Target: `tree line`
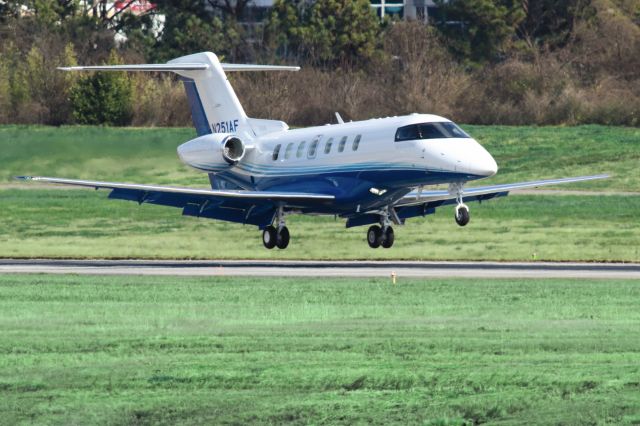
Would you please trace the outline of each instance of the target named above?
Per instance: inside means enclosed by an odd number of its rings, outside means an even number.
[[[78,74],[55,71],[56,66],[83,64],[159,62],[198,51],[212,51],[228,62],[298,64],[304,68],[300,73],[250,73],[231,76],[242,103],[252,116],[282,119],[294,125],[320,124],[329,121],[336,110],[349,120],[422,111],[443,115],[462,122],[489,124],[560,124],[599,123],[638,126],[640,120],[640,3],[634,0],[440,0],[437,14],[426,24],[376,16],[368,0],[277,0],[266,16],[252,16],[251,0],[156,0],[141,13],[129,13],[136,2],[125,0],[118,2],[67,0],[8,0],[0,3],[0,123],[143,125],[188,125],[191,116],[179,81],[168,75],[133,73],[100,73]]]

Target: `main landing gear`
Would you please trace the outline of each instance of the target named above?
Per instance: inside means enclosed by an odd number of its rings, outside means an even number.
[[[390,226],[382,227],[377,225],[373,225],[368,229],[367,234],[367,242],[371,248],[377,248],[381,246],[384,248],[389,248],[393,245],[394,241],[394,229]]]
[[[263,245],[268,249],[272,249],[277,246],[280,249],[285,249],[289,245],[290,239],[290,234],[288,229],[285,224],[283,208],[279,208],[277,215],[277,227],[270,225],[265,228],[262,235]]]
[[[389,216],[394,213],[394,219],[395,223],[401,224],[400,220],[393,209],[387,208],[382,213],[380,216],[380,225],[374,225],[369,228],[367,232],[367,242],[371,248],[377,248],[381,246],[384,248],[389,248],[393,245],[395,238],[393,229],[391,225],[393,223]]]

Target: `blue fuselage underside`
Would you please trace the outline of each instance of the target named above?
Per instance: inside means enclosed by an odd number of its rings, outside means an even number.
[[[441,184],[457,181],[475,180],[485,177],[469,174],[439,171],[427,171],[414,168],[410,169],[376,170],[336,170],[324,172],[273,176],[259,175],[247,175],[235,173],[230,171],[220,172],[215,176],[242,187],[249,187],[254,190],[290,192],[308,192],[334,195],[336,200],[329,205],[321,203],[317,205],[305,207],[301,206],[300,210],[307,212],[331,214],[349,213],[359,211],[364,211],[385,206],[399,199],[417,186]],[[371,192],[371,188],[378,188],[387,190],[383,195],[376,195]]]

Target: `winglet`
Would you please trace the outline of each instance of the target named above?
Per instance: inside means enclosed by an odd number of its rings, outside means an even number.
[[[340,112],[335,112],[335,115],[337,120],[339,124],[344,124],[344,121],[339,113]]]

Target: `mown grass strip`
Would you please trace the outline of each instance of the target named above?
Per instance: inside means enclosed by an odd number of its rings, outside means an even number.
[[[205,278],[37,276],[3,275],[0,280],[0,408],[6,423],[198,424],[207,423],[368,423],[475,424],[487,422],[554,424],[635,424],[640,418],[640,288],[635,281],[595,280],[417,280],[401,278],[395,287],[387,277],[376,279]]]

